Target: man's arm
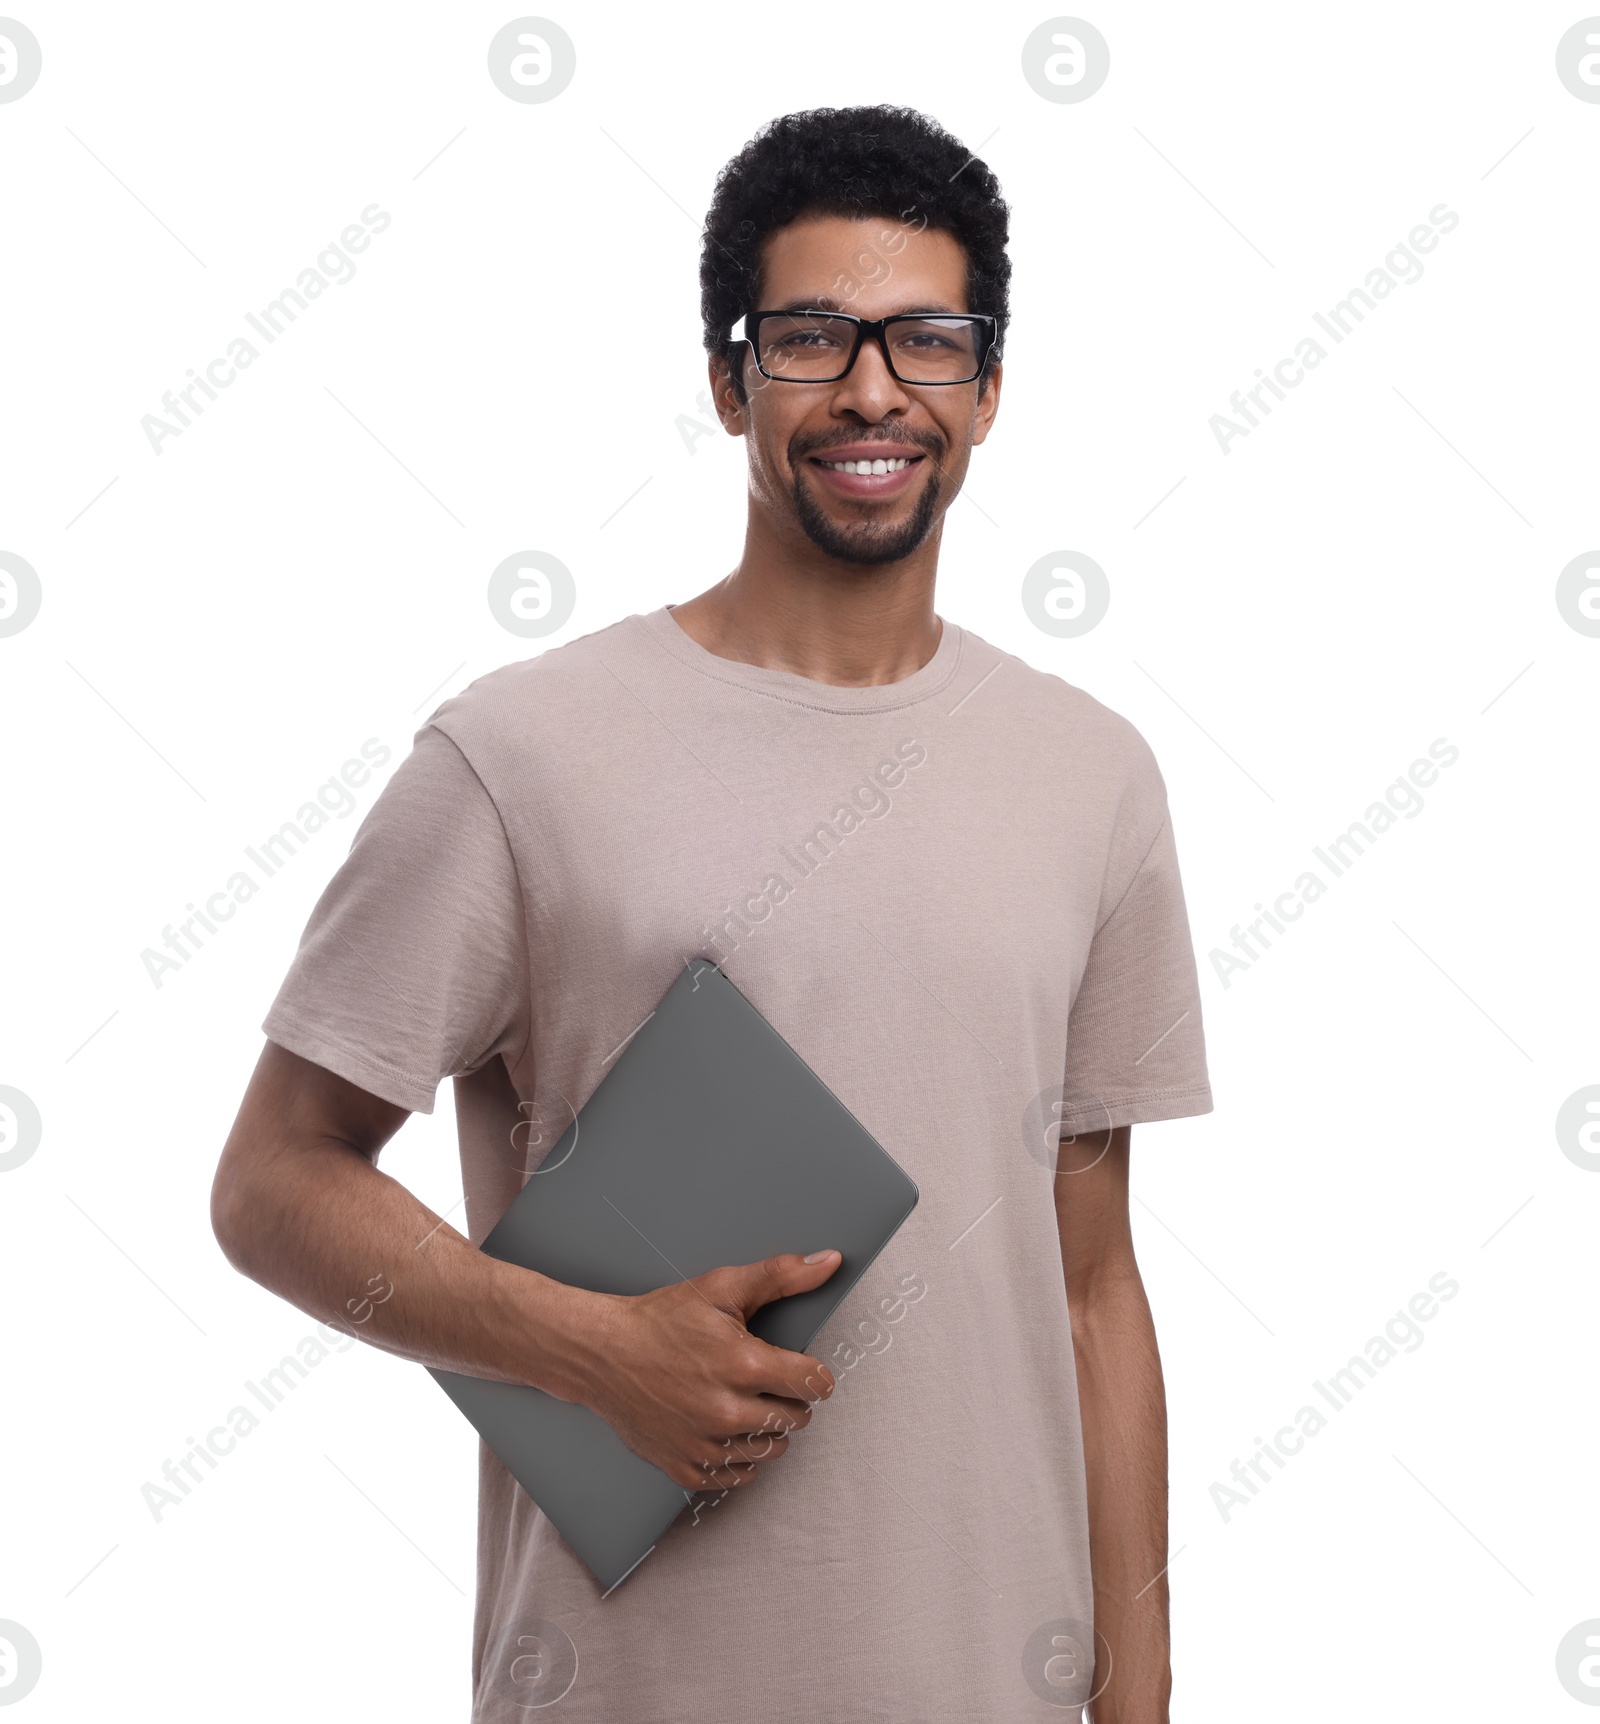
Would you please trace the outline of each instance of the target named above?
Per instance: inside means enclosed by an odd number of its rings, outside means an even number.
[[[1153,1323],[1133,1252],[1127,1199],[1131,1127],[1117,1127],[1062,1144],[1056,1178],[1055,1202],[1075,1352],[1087,1478],[1096,1643],[1093,1724],[1167,1724],[1170,1689],[1167,1565],[1167,1448],[1164,1388]]]
[[[219,1243],[233,1266],[312,1315],[400,1356],[463,1374],[538,1387],[601,1413],[632,1448],[688,1490],[743,1484],[787,1447],[786,1432],[809,1423],[811,1402],[832,1394],[833,1375],[814,1358],[770,1346],[747,1332],[744,1320],[765,1302],[824,1283],[841,1261],[833,1251],[811,1264],[794,1254],[715,1271],[632,1298],[588,1292],[486,1256],[376,1165],[379,1153],[408,1117],[407,1111],[268,1041],[219,1162],[212,1195],[212,1222]]]

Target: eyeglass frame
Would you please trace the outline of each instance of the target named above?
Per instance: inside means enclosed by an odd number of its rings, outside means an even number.
[[[742,341],[748,344],[760,375],[767,380],[803,384],[826,384],[840,382],[851,373],[868,336],[877,341],[889,373],[896,381],[913,388],[963,386],[981,379],[999,341],[998,318],[989,314],[942,312],[901,313],[870,321],[848,313],[810,308],[777,309],[749,312],[728,330],[729,343]],[[836,376],[825,378],[782,377],[767,371],[762,363],[756,338],[761,319],[774,316],[831,318],[855,324],[855,340],[843,369]],[[928,321],[939,318],[958,318],[981,325],[984,338],[976,372],[961,380],[915,380],[902,377],[895,367],[886,339],[886,327],[897,322]]]

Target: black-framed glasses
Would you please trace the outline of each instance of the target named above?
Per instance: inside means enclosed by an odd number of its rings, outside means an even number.
[[[877,341],[891,374],[903,384],[940,386],[967,383],[977,380],[996,339],[997,319],[983,314],[898,314],[872,321],[848,314],[802,309],[752,312],[730,330],[730,339],[749,342],[760,374],[769,380],[808,383],[836,382],[849,373],[866,338]]]

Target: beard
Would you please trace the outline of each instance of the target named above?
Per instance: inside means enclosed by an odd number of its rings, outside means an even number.
[[[938,516],[940,499],[939,462],[935,450],[921,449],[933,472],[910,515],[894,524],[863,521],[845,524],[834,519],[819,505],[800,475],[805,459],[794,462],[792,495],[797,521],[811,542],[826,554],[841,561],[865,565],[883,565],[909,557],[928,537]]]

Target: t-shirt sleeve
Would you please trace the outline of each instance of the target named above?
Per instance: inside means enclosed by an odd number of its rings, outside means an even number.
[[[1083,1132],[1212,1111],[1197,975],[1172,828],[1162,788],[1153,813],[1160,822],[1130,880],[1095,932],[1068,1023],[1063,1129]]]
[[[350,852],[316,904],[289,971],[262,1026],[268,1039],[400,1107],[431,1114],[439,1080],[478,1068],[499,1054],[515,1064],[527,1043],[529,974],[524,913],[514,859],[495,804],[460,749],[442,731],[426,725],[357,831]]]

